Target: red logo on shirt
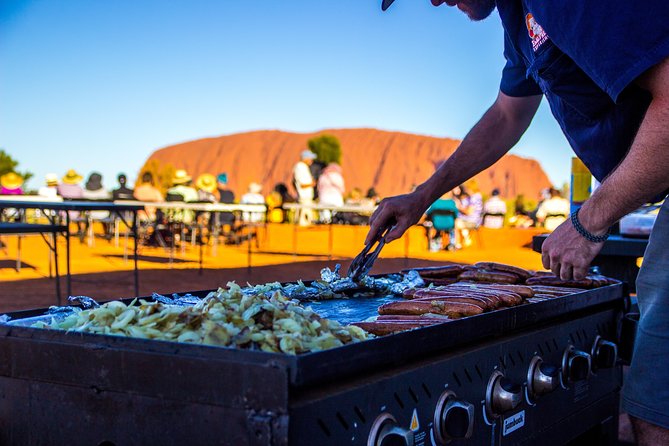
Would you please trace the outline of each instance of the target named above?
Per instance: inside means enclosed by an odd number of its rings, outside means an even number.
[[[538,49],[548,38],[547,34],[539,24],[531,13],[526,14],[526,24],[528,31],[529,37],[531,38],[533,50],[536,52]]]

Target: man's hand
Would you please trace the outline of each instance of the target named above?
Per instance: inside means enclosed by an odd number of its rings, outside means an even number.
[[[563,280],[577,279],[581,279],[585,277],[588,271],[590,264],[603,247],[604,243],[594,243],[587,240],[576,231],[569,219],[557,227],[554,231],[545,241],[542,247],[542,261],[544,268],[549,269]]]
[[[418,222],[427,208],[429,207],[429,202],[426,205],[424,195],[416,191],[412,193],[393,197],[382,200],[378,207],[370,219],[370,230],[364,244],[369,244],[373,239],[388,223],[394,219],[396,223],[394,227],[386,237],[386,242],[390,242],[401,237],[407,229]]]

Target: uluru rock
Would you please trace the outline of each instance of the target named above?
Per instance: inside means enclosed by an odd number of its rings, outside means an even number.
[[[176,169],[185,169],[194,177],[205,172],[213,173],[228,172],[230,187],[239,195],[245,192],[249,182],[260,182],[265,194],[277,183],[291,184],[292,168],[310,138],[326,133],[336,136],[340,140],[343,153],[342,163],[347,191],[357,187],[364,191],[373,186],[382,197],[409,192],[413,186],[425,181],[433,172],[435,168],[456,149],[460,141],[453,139],[371,129],[330,129],[311,133],[296,133],[273,130],[262,130],[191,141],[166,147],[155,151],[148,158],[157,160],[162,164],[171,163]],[[504,197],[513,197],[521,193],[531,199],[536,198],[540,190],[550,186],[550,181],[537,161],[513,155],[506,155],[492,167],[476,176],[483,193],[488,195],[493,188],[499,188]]]

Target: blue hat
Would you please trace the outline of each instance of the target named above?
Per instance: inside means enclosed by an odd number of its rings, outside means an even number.
[[[382,5],[382,10],[385,11],[386,11],[388,7],[390,7],[394,0],[383,0]]]
[[[217,182],[220,183],[227,184],[228,180],[227,173],[219,173],[217,177]]]

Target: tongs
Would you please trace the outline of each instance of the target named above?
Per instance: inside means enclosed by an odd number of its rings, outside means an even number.
[[[347,273],[348,277],[355,282],[367,275],[372,268],[375,261],[379,255],[386,242],[385,238],[386,236],[394,226],[395,221],[391,220],[380,230],[372,240],[354,259],[350,265]],[[370,251],[376,243],[378,243],[375,249],[370,254]]]

